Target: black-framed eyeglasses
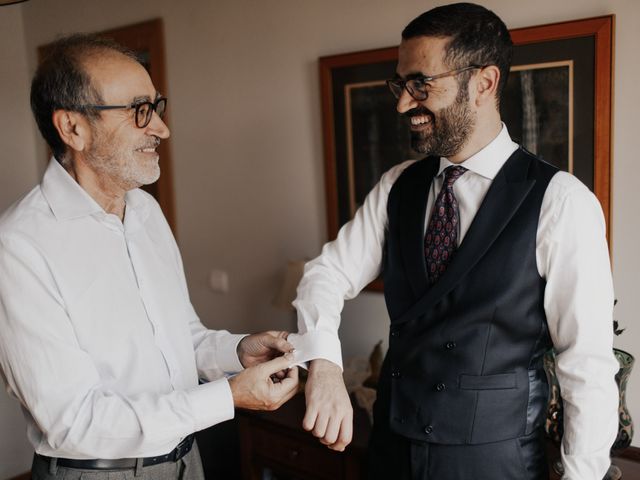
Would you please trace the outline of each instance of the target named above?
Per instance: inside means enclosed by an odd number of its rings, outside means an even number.
[[[399,78],[390,79],[386,82],[391,92],[397,100],[399,99],[405,89],[410,94],[412,98],[418,101],[423,101],[427,99],[429,94],[427,87],[428,84],[433,81],[445,77],[457,75],[463,72],[474,69],[481,69],[485,66],[475,65],[471,65],[463,68],[453,70],[432,76],[419,76],[406,80]]]
[[[98,110],[125,109],[135,109],[135,123],[138,128],[145,128],[150,123],[154,110],[160,118],[163,118],[166,110],[167,101],[167,97],[158,97],[154,102],[148,101],[139,101],[133,102],[127,105],[88,105],[76,106],[79,108],[84,108]]]

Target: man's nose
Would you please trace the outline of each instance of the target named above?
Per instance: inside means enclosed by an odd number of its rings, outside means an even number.
[[[398,113],[402,114],[418,106],[418,102],[413,98],[405,88],[402,92],[399,98],[398,97],[396,108]]]
[[[158,138],[165,139],[170,136],[170,130],[159,115],[154,111],[152,115],[152,118],[147,127],[147,134],[157,136]]]

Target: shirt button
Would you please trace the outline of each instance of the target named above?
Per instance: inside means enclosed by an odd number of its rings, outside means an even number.
[[[430,425],[429,425],[424,428],[424,433],[428,435],[432,433],[433,431],[433,427]]]
[[[445,390],[446,387],[444,383],[438,383],[436,386],[436,390],[439,392]]]
[[[400,378],[401,374],[399,370],[393,370],[391,373],[391,377],[394,378]]]
[[[391,330],[391,334],[390,332],[391,337],[398,337],[399,335],[399,331],[397,330]]]

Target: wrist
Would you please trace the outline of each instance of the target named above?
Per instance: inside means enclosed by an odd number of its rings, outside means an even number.
[[[336,364],[328,360],[321,358],[310,361],[309,368],[309,373],[312,374],[317,372],[320,373],[333,373],[337,374],[341,376],[342,372],[341,368]]]

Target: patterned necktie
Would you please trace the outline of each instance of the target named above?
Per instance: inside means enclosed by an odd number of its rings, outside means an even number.
[[[443,186],[436,199],[426,232],[424,243],[427,272],[430,284],[434,284],[445,271],[457,248],[459,217],[458,203],[453,191],[453,183],[466,172],[466,168],[459,166],[450,166],[445,169]]]

